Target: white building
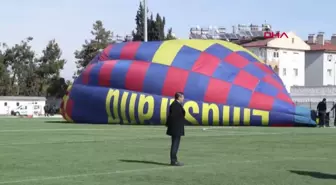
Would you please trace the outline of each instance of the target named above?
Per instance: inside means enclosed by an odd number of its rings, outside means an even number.
[[[305,85],[308,86],[319,86],[332,85],[336,85],[336,67],[335,69],[336,61],[336,35],[332,35],[331,40],[325,40],[324,33],[319,32],[316,37],[312,34],[308,36],[307,44],[308,43],[312,49],[306,53],[306,59],[305,72],[306,70]]]
[[[46,98],[44,97],[38,97],[12,96],[0,96],[0,115],[11,115],[11,111],[16,109],[17,108],[21,105],[25,105],[31,103],[35,105],[39,106],[40,114],[44,114],[44,107],[46,102]]]
[[[274,71],[278,74],[284,83],[289,93],[290,91],[290,86],[301,86],[305,85],[305,51],[309,50],[310,46],[293,32],[287,32],[288,39],[287,37],[268,39],[251,42],[242,45],[250,50],[262,59],[268,65],[272,67]]]

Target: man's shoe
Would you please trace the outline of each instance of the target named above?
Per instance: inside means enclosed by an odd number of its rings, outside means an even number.
[[[171,162],[171,165],[174,166],[183,166],[184,164],[180,162]]]

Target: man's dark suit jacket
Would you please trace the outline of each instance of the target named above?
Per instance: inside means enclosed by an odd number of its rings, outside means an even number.
[[[321,101],[322,102],[319,102],[317,107],[318,111],[326,111],[327,107],[325,102]]]
[[[185,132],[184,134],[185,115],[185,111],[182,105],[176,100],[170,105],[169,110],[169,114],[167,120],[166,126],[168,127],[167,129],[167,133],[165,134],[172,136],[184,136]]]
[[[322,115],[326,113],[326,108],[327,110],[326,102],[325,104],[322,100],[320,103],[319,101],[317,108],[318,112],[318,116],[324,116]]]

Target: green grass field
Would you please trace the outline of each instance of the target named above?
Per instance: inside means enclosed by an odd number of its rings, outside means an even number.
[[[179,156],[180,160],[186,164],[184,167],[171,167],[166,165],[169,161],[169,154],[170,140],[165,134],[165,127],[157,126],[129,126],[107,125],[70,124],[44,119],[24,119],[2,118],[0,122],[0,184],[45,185],[171,185],[179,184],[184,185],[314,185],[318,184],[329,185],[336,185],[336,129],[330,128],[259,128],[254,127],[220,128],[212,128],[204,131],[201,127],[186,127],[186,136],[182,140]]]

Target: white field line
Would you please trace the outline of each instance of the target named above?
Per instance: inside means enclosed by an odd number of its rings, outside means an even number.
[[[0,130],[0,133],[22,132],[50,132],[69,131],[119,131],[121,130],[117,128],[113,129],[83,129],[71,128],[68,128],[64,129],[29,129],[11,130]],[[244,134],[246,133],[269,134],[275,134],[290,133],[288,132],[248,132],[247,130],[245,131],[231,131],[221,132],[224,133],[231,134],[229,133],[236,134],[240,133]],[[186,129],[186,131],[190,130],[195,131],[218,131],[217,129]],[[165,131],[166,129],[166,128],[164,129],[142,129],[140,130],[155,131]],[[139,130],[133,128],[126,131]],[[124,130],[123,128],[122,130]]]
[[[27,142],[7,143],[0,143],[0,146],[22,145],[31,145],[50,144],[72,144],[79,143],[98,142],[116,142],[128,140],[141,139],[158,139],[163,137],[161,136],[156,136],[158,137],[153,136],[147,137],[127,137],[126,139],[121,136],[117,137],[110,137],[110,139],[99,140],[95,139],[87,140],[72,140],[68,141],[66,140],[60,141],[40,142]],[[289,133],[247,133],[235,132],[237,133],[232,132],[230,133],[226,133],[222,135],[213,135],[216,136],[220,137],[231,136],[244,136],[263,135],[284,135]],[[189,136],[190,137],[209,137],[209,135],[194,135],[196,134]]]
[[[0,133],[13,132],[45,132],[62,131],[105,131],[118,130],[116,129],[86,129],[70,128],[66,128],[64,129],[28,129],[12,130],[0,130]]]
[[[63,131],[110,131],[123,129],[136,130],[166,130],[167,128],[163,126],[141,126],[143,125],[138,126],[122,125],[114,125],[108,128],[107,127],[103,128],[53,128],[48,128],[28,129],[12,129],[0,130],[0,133],[7,132],[34,132]],[[205,130],[203,131],[210,130],[221,130],[240,129],[244,129],[250,128],[248,127],[239,127],[219,126],[221,127],[215,126],[209,126],[205,127],[199,126],[190,126],[186,127],[186,130]],[[249,127],[252,129],[248,130],[243,130],[246,131],[252,131],[255,129],[254,128]],[[270,130],[273,128],[269,128]]]
[[[194,127],[190,127],[186,130],[197,130],[206,133],[211,130],[212,134],[208,133],[209,134],[193,134],[185,137],[207,137],[211,136],[220,137],[243,136],[247,136],[270,135],[298,135],[315,134],[319,133],[311,133],[279,132],[248,132],[248,130],[241,131],[237,131],[213,132],[214,131],[220,131],[215,128],[203,130],[205,129]],[[24,142],[4,143],[0,143],[0,146],[24,145],[29,145],[52,144],[73,144],[77,143],[100,142],[117,142],[125,140],[121,134],[120,136],[112,137],[110,135],[108,139],[101,140],[97,139],[79,140],[63,140],[59,141],[39,142]],[[80,128],[75,128],[53,129],[46,129],[12,130],[0,130],[0,133],[23,132],[52,132],[75,131],[119,131],[119,127],[115,127],[112,129],[101,129],[91,128],[93,129],[87,128],[84,129]],[[157,139],[161,138],[165,136],[164,132],[162,136],[132,137],[127,137],[126,140],[143,139]],[[151,129],[154,127],[136,127],[136,128],[145,129],[147,128],[148,131],[154,131],[154,133],[158,131],[162,131],[166,129],[165,127],[156,127],[156,129]],[[218,127],[219,129],[224,128],[222,127]],[[132,128],[131,130],[135,128]]]
[[[129,125],[120,125],[117,124],[113,125],[108,125],[110,126],[102,125],[107,127],[103,128],[53,128],[55,129],[49,128],[29,129],[12,129],[0,130],[0,134],[2,132],[29,132],[58,131],[87,131],[85,130],[91,131],[89,130],[96,131],[104,131],[124,129],[135,130],[164,130],[168,129],[166,127],[162,125],[163,126],[157,125],[159,126],[133,125],[135,126]],[[188,126],[187,125],[186,130],[218,130],[241,129],[245,129],[249,128],[252,130],[256,128],[257,127],[246,127],[240,126],[242,127],[236,126],[238,127],[228,126]],[[82,124],[77,124],[78,126]],[[93,126],[95,125],[91,125],[89,126]],[[271,129],[273,128],[268,128]]]
[[[166,130],[166,127],[154,126],[147,126],[149,127],[141,126],[136,126],[132,127],[126,126],[118,126],[120,125],[112,127],[114,128],[57,128],[53,129],[49,128],[31,129],[16,129],[0,130],[0,133],[7,132],[35,132],[62,131],[111,131],[115,130],[124,129],[128,127],[128,129],[133,130]],[[205,128],[201,127],[189,127],[185,129],[188,130],[201,130]],[[216,127],[216,129],[221,129],[221,127]],[[231,129],[231,127],[227,127],[226,129]],[[209,129],[209,127],[206,128]]]
[[[234,160],[222,162],[210,163],[199,164],[191,165],[187,165],[179,167],[168,166],[162,167],[148,168],[144,168],[128,170],[119,170],[107,172],[88,173],[69,175],[54,176],[40,177],[26,179],[9,181],[0,181],[0,184],[10,184],[21,183],[42,181],[51,180],[69,179],[74,178],[93,176],[100,176],[118,174],[123,174],[141,172],[155,171],[162,170],[170,170],[174,169],[175,170],[187,168],[203,167],[207,166],[216,165],[223,165],[226,163],[250,163],[267,162],[265,161],[272,162],[278,161],[295,160],[329,160],[325,158],[282,158],[284,159],[256,160]]]
[[[64,131],[112,131],[121,130],[125,130],[125,128],[120,128],[114,127],[116,128],[112,128],[103,129],[105,128],[100,129],[92,128],[93,129],[87,128],[82,129],[80,128],[71,128],[57,129],[59,128],[53,129],[16,129],[0,130],[0,133],[13,132],[45,132]],[[166,130],[166,128],[149,128],[151,127],[143,128],[136,128],[134,127],[129,129],[130,130],[146,130],[150,131],[151,130],[155,130],[157,131]],[[194,128],[189,128],[185,129],[188,131],[189,130],[210,130],[210,129]],[[217,129],[211,129],[212,130],[219,130]]]
[[[120,141],[140,139],[140,140],[147,139],[159,139],[163,138],[163,136],[159,136],[139,137],[131,137],[123,138],[123,136],[118,136],[120,137],[110,137],[110,139],[99,140],[99,139],[79,140],[63,140],[59,141],[41,142],[26,142],[4,143],[0,143],[0,146],[4,146],[23,145],[32,145],[51,144],[74,144],[94,142],[98,143],[111,142],[120,142]],[[207,137],[212,136],[221,137],[240,136],[249,136],[268,135],[283,135],[292,134],[290,133],[246,133],[239,132],[235,133],[227,133],[219,135],[196,135],[194,134],[190,136],[185,136],[188,137]],[[135,146],[139,147],[139,144]],[[301,134],[305,134],[307,133],[303,133]]]
[[[144,168],[129,170],[119,170],[107,172],[95,173],[88,173],[72,175],[57,176],[41,177],[27,179],[10,181],[1,181],[0,184],[7,184],[22,183],[36,181],[55,180],[57,180],[71,178],[85,177],[92,176],[99,176],[116,174],[129,173],[143,172],[152,171],[163,170],[167,170],[175,168],[175,169],[182,168],[191,168],[207,166],[212,165],[218,165],[218,163],[206,163],[206,164],[186,165],[187,166],[176,167],[168,166],[162,167],[148,168]],[[246,163],[248,162],[250,161],[246,161]]]

